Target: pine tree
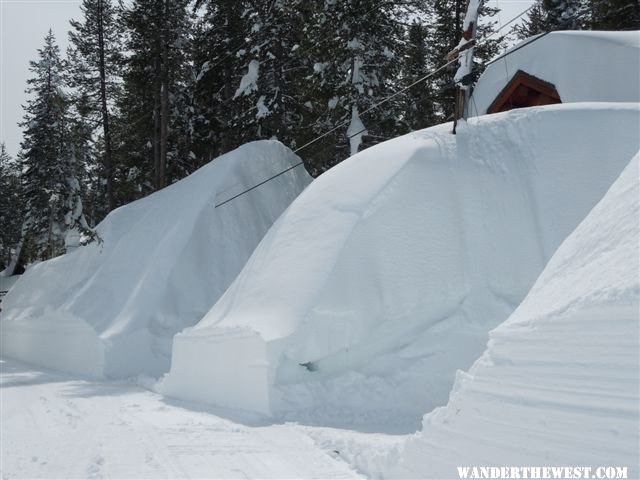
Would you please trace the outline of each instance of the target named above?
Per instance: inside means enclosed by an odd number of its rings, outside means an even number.
[[[589,28],[589,12],[586,3],[587,0],[536,0],[526,19],[512,29],[518,39],[523,39],[546,32],[560,30],[573,30]]]
[[[305,123],[310,126],[306,132],[308,138],[323,134],[342,124],[347,124],[348,128],[339,129],[316,144],[312,150],[304,153],[308,168],[314,174],[319,174],[362,148],[396,135],[401,127],[402,103],[400,97],[386,104],[384,108],[371,110],[365,117],[363,113],[397,89],[401,63],[401,48],[403,40],[403,29],[398,17],[398,11],[392,2],[384,3],[373,0],[349,0],[341,2],[319,2],[312,18],[304,49],[311,63],[305,82],[306,91],[302,98],[309,111],[305,115]]]
[[[123,162],[122,181],[129,187],[119,192],[123,197],[119,201],[126,202],[147,194],[181,178],[190,171],[187,161],[191,158],[190,149],[191,142],[189,77],[191,70],[191,22],[187,0],[135,0],[122,14],[123,26],[126,30],[125,48],[128,54],[124,61],[124,91],[119,103],[120,116],[118,120],[119,155]]]
[[[408,28],[407,39],[404,57],[403,84],[407,88],[429,73],[427,38],[428,34],[426,26],[418,21],[414,21]],[[405,92],[404,121],[410,130],[416,130],[437,124],[433,90],[429,81],[424,81]]]
[[[596,30],[635,30],[640,29],[640,0],[589,0],[587,10],[589,18],[589,28]]]
[[[247,9],[242,13],[248,35],[247,48],[238,57],[242,65],[243,75],[233,96],[236,112],[233,127],[243,134],[243,141],[264,138],[276,138],[292,147],[296,146],[295,132],[301,121],[300,112],[300,102],[295,86],[295,80],[302,69],[303,61],[296,53],[303,38],[302,28],[305,24],[309,3],[301,0],[279,0],[272,2],[248,2]]]
[[[106,180],[104,174],[104,170],[106,150],[104,143],[104,136],[94,136],[95,115],[94,104],[88,94],[83,94],[74,96],[72,108],[69,109],[68,118],[69,129],[68,131],[70,150],[73,160],[74,175],[82,187],[81,191],[84,215],[88,224],[93,227],[107,214],[105,198],[105,192]]]
[[[33,75],[28,81],[27,91],[31,96],[26,105],[23,125],[24,135],[21,147],[22,177],[25,208],[25,217],[22,229],[22,243],[29,260],[50,258],[64,252],[68,234],[75,232],[91,234],[82,211],[82,193],[77,171],[81,168],[77,161],[69,133],[68,101],[62,75],[64,68],[53,34],[50,30],[45,39],[44,47],[38,51],[39,59],[30,63],[30,70]]]
[[[20,173],[18,165],[11,157],[7,151],[4,143],[0,143],[0,192],[3,192],[0,196],[0,271],[2,271],[9,265],[19,243],[22,223],[22,204],[20,182]]]
[[[83,101],[83,116],[94,126],[92,130],[99,129],[103,139],[104,150],[99,171],[99,179],[104,179],[106,203],[98,214],[100,218],[115,208],[114,189],[114,162],[112,129],[114,105],[119,93],[120,83],[119,79],[121,39],[117,22],[117,12],[110,0],[83,0],[81,10],[84,17],[82,21],[73,20],[70,22],[72,29],[69,33],[71,47],[68,52],[70,83],[77,93],[75,102]]]
[[[241,112],[239,102],[235,101],[234,96],[243,74],[244,62],[242,58],[249,50],[248,41],[251,35],[245,20],[249,5],[246,1],[202,0],[195,5],[201,9],[194,28],[193,55],[194,66],[193,97],[193,148],[195,157],[205,162],[239,146],[247,134],[234,127],[234,122]]]
[[[548,27],[546,23],[546,16],[541,3],[537,2],[533,4],[526,18],[520,23],[515,25],[512,30],[516,37],[518,39],[522,40],[548,31]]]

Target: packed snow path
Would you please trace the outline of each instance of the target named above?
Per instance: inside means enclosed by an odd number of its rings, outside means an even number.
[[[8,359],[0,359],[0,448],[1,452],[0,475],[1,479],[20,478],[352,478],[360,478],[359,474],[351,468],[334,452],[340,445],[333,437],[340,434],[339,430],[311,428],[294,424],[267,425],[258,417],[231,411],[221,412],[235,421],[217,415],[210,411],[200,411],[184,404],[168,403],[158,395],[127,382],[94,382],[42,371]],[[384,435],[369,435],[345,432],[348,439],[357,436],[381,440],[387,448],[400,442],[402,437],[392,437],[385,442]]]

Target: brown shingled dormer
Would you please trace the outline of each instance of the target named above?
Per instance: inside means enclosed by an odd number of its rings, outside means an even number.
[[[509,82],[492,103],[486,111],[490,114],[520,108],[553,104],[562,103],[559,95],[554,85],[527,73],[519,69]]]

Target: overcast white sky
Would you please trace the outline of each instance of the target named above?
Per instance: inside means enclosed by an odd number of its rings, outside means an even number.
[[[17,154],[21,139],[21,131],[17,124],[23,117],[22,105],[27,101],[24,91],[29,72],[29,61],[36,58],[38,49],[42,46],[44,37],[50,27],[53,30],[62,52],[66,50],[69,19],[80,17],[80,0],[0,0],[0,142],[5,142],[7,149],[12,156]],[[499,6],[502,10],[502,22],[507,21],[529,6],[533,0],[490,0],[489,4]]]
[[[21,105],[25,103],[26,97],[24,91],[29,73],[29,61],[36,58],[38,49],[42,47],[44,38],[49,28],[53,30],[62,52],[66,49],[69,18],[78,18],[80,13],[80,0],[0,0],[0,125],[0,141],[5,142],[8,152],[13,155],[17,154],[21,138],[21,131],[16,123],[22,120],[23,113]]]

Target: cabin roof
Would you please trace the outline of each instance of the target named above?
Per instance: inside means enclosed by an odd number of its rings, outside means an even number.
[[[488,114],[499,97],[503,94],[520,71],[537,81],[539,85],[552,85],[563,102],[640,102],[640,83],[637,78],[640,67],[640,32],[559,31],[530,38],[515,45],[505,53],[492,61],[478,80],[472,96],[472,115]]]
[[[488,108],[486,113],[495,113],[512,109],[533,106],[561,103],[561,99],[554,85],[541,79],[527,73],[522,70],[518,70],[508,83]]]

